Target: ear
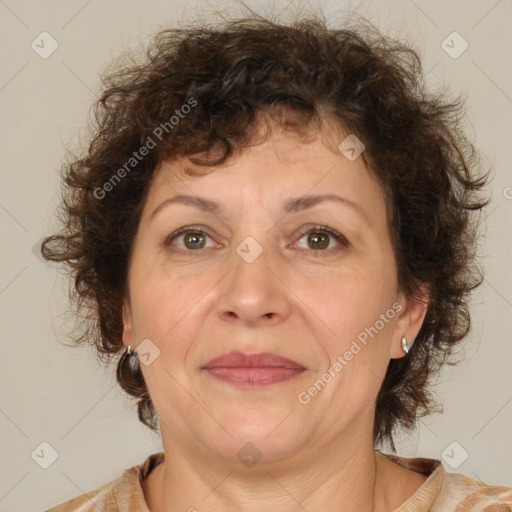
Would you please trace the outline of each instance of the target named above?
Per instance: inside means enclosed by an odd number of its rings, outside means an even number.
[[[404,293],[400,292],[398,301],[402,307],[396,320],[390,356],[393,359],[398,359],[406,355],[402,348],[402,337],[406,337],[407,345],[410,349],[414,342],[422,326],[427,310],[430,298],[430,294],[427,285],[421,285],[421,297],[406,297]]]
[[[123,343],[127,349],[130,345],[135,349],[135,336],[133,324],[133,317],[130,303],[129,299],[125,299],[123,303],[123,309],[122,313],[123,321]]]

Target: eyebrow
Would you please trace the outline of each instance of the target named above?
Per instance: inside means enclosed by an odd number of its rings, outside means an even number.
[[[366,212],[359,204],[347,198],[342,197],[335,194],[325,194],[323,195],[309,195],[287,199],[284,204],[283,213],[286,214],[293,212],[297,212],[309,209],[325,201],[331,201],[338,202],[350,207],[355,211],[370,225],[370,222]],[[150,220],[160,211],[164,208],[172,204],[183,204],[191,206],[208,213],[223,213],[224,209],[220,204],[212,200],[197,196],[179,195],[164,201],[159,205],[155,209],[150,215]]]

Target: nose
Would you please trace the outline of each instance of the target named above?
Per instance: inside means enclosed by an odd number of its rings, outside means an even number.
[[[268,326],[284,321],[290,313],[289,290],[286,285],[286,279],[284,265],[280,265],[277,257],[273,255],[270,248],[261,246],[254,238],[248,237],[234,250],[228,261],[229,270],[219,284],[217,306],[218,315],[224,321],[243,323],[249,326],[263,325]]]

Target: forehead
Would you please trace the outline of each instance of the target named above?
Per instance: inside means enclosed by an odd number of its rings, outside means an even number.
[[[368,168],[362,156],[351,160],[337,147],[352,134],[341,129],[320,131],[305,141],[291,133],[280,130],[274,132],[262,142],[239,150],[223,164],[216,166],[201,166],[193,164],[188,158],[184,157],[162,161],[155,171],[147,202],[150,207],[174,195],[200,196],[210,198],[213,208],[234,207],[238,212],[248,208],[264,208],[269,210],[278,206],[293,211],[293,205],[283,203],[291,197],[304,196],[303,203],[311,196],[338,194],[362,207],[366,206],[377,213],[380,207],[385,208],[385,200],[383,192],[373,173]],[[195,175],[188,174],[190,168]]]

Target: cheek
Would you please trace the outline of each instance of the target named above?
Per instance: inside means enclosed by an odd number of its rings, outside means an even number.
[[[178,277],[169,275],[164,272],[156,272],[153,266],[153,272],[149,269],[133,274],[131,282],[131,298],[135,331],[138,341],[148,338],[158,346],[161,351],[172,352],[172,360],[176,362],[182,360],[204,322],[205,307],[209,304],[207,295],[214,283],[204,282],[204,278],[187,276]]]
[[[341,356],[343,369],[342,373],[353,375],[349,380],[362,378],[367,382],[369,371],[373,372],[373,379],[378,386],[377,376],[382,377],[389,361],[390,345],[397,313],[393,307],[396,301],[394,291],[393,271],[382,265],[360,267],[354,272],[337,275],[330,280],[329,287],[322,290],[316,287],[310,289],[308,303],[313,304],[313,309],[323,321],[319,337],[331,367]]]
[[[338,334],[345,332],[357,334],[354,330],[361,330],[374,324],[376,320],[392,306],[394,295],[391,290],[392,280],[387,281],[384,273],[367,268],[359,267],[354,272],[346,273],[342,276],[336,275],[330,278],[328,288],[310,287],[308,300],[314,307],[319,309],[319,317],[325,318],[330,330]]]

